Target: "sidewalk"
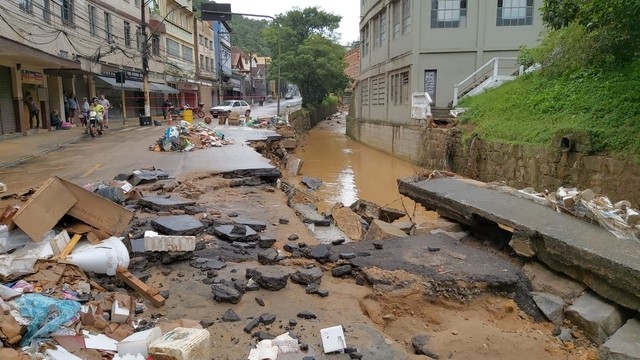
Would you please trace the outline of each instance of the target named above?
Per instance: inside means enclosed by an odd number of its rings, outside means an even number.
[[[0,169],[14,166],[20,163],[43,154],[53,151],[67,144],[73,143],[78,141],[84,137],[89,137],[89,135],[83,134],[84,128],[80,127],[75,127],[68,130],[48,131],[40,128],[37,134],[29,135],[25,136],[21,135],[13,135],[4,137],[0,136]],[[139,121],[137,117],[126,119],[126,125],[122,125],[122,119],[110,119],[109,127],[106,131],[106,137],[117,131],[127,127],[139,126]],[[162,120],[162,116],[153,117],[154,120]]]

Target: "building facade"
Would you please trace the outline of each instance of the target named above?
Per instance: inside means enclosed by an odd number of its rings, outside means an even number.
[[[543,0],[361,0],[360,45],[360,76],[355,90],[356,102],[356,118],[365,121],[381,121],[392,124],[417,124],[410,116],[412,92],[426,92],[430,94],[435,106],[444,108],[452,104],[454,86],[495,57],[517,57],[521,45],[535,45],[543,26],[540,10]]]
[[[345,55],[344,58],[346,64],[345,73],[351,80],[352,87],[359,78],[360,74],[360,49],[359,45],[349,50]]]
[[[239,93],[241,89],[241,84],[238,80],[236,84],[236,79],[232,79],[232,70],[231,65],[232,61],[230,35],[231,29],[227,22],[214,21],[212,24],[212,28],[214,33],[214,49],[216,61],[216,66],[218,78],[217,104],[221,103],[225,97],[233,97],[234,90]]]
[[[214,44],[214,34],[211,22],[207,21],[202,21],[195,19],[196,32],[194,32],[194,44],[197,44],[196,65],[196,74],[198,81],[198,86],[199,102],[203,104],[206,110],[216,105],[216,101],[218,87],[214,84],[217,80],[217,75]]]

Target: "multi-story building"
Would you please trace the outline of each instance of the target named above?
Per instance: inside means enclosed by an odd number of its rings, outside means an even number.
[[[344,59],[347,66],[345,70],[346,75],[351,79],[351,87],[357,81],[360,75],[360,48],[358,44],[351,49],[345,54]]]
[[[197,54],[196,58],[199,100],[208,109],[214,106],[218,88],[214,83],[217,79],[217,70],[215,57],[214,40],[214,34],[211,22],[207,21],[201,21],[196,18],[196,32],[194,32],[194,41],[197,45]]]
[[[227,22],[214,21],[212,27],[214,34],[214,46],[218,79],[217,103],[222,102],[226,96],[233,97],[234,91],[241,92],[241,85],[238,81],[237,85],[232,79],[232,70],[231,65],[232,61],[230,35],[231,29]]]
[[[355,91],[356,99],[356,117],[362,121],[374,120],[396,125],[417,123],[410,116],[412,92],[428,92],[436,107],[447,107],[453,102],[454,86],[495,57],[517,58],[520,45],[535,45],[543,26],[540,10],[543,0],[361,0],[360,42],[360,77]]]
[[[48,128],[50,124],[50,113],[55,110],[64,115],[64,97],[73,94],[81,102],[82,98],[105,94],[113,105],[112,116],[135,115],[143,108],[139,101],[141,88],[141,54],[140,49],[145,40],[136,36],[141,23],[140,0],[8,0],[0,3],[0,135],[16,132],[25,132],[30,128],[27,98],[32,97],[40,111],[41,128]],[[167,93],[176,91],[164,85],[164,65],[152,59],[149,64],[154,93]],[[115,72],[125,70],[128,80],[122,85],[115,83]],[[148,39],[153,46],[153,52],[161,51],[158,36]],[[156,112],[160,112],[160,104],[153,108]],[[149,19],[149,9],[145,7],[146,14]]]

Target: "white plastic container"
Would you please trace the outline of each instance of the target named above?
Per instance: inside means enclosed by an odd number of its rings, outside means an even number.
[[[72,253],[64,261],[75,265],[84,271],[99,273],[100,274],[115,275],[118,266],[128,267],[130,259],[128,251],[121,238],[115,237],[110,237],[95,245],[84,242],[76,246]]]
[[[118,343],[117,346],[118,355],[120,356],[140,354],[146,358],[148,356],[149,346],[152,342],[162,337],[161,329],[156,327],[151,329],[135,333],[129,336]]]
[[[329,353],[342,350],[346,347],[346,343],[342,325],[326,328],[320,330],[324,353]]]
[[[183,328],[178,327],[151,343],[149,347],[149,353],[153,356],[154,360],[210,360],[210,334],[208,330],[204,329]]]

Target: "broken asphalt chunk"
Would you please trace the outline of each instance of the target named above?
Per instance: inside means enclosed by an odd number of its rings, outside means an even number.
[[[236,322],[241,320],[240,318],[234,310],[230,308],[224,313],[221,319],[225,322]]]
[[[260,316],[260,323],[264,324],[265,325],[269,325],[274,323],[276,319],[276,315],[274,314],[265,313]]]
[[[299,284],[308,285],[314,283],[320,283],[323,275],[323,271],[319,268],[314,266],[314,267],[298,269],[296,272],[291,275],[291,280],[295,283]]]
[[[199,257],[190,262],[190,266],[200,269],[205,270],[218,270],[222,269],[228,265],[226,263],[218,259],[213,259],[207,258]]]
[[[303,176],[301,180],[301,184],[302,183],[308,187],[309,189],[314,190],[319,189],[322,185],[322,180],[313,177],[307,176]]]
[[[256,241],[258,247],[265,249],[272,247],[275,243],[276,239],[271,237],[265,236],[260,236]]]
[[[221,283],[217,283],[212,285],[212,291],[214,298],[217,302],[226,302],[236,304],[240,302],[242,295],[238,290],[230,286]]]
[[[259,324],[260,320],[260,318],[255,318],[249,322],[244,328],[244,332],[249,333]]]
[[[264,222],[256,220],[248,219],[240,219],[235,221],[238,224],[247,226],[254,230],[254,231],[259,232],[266,230],[267,224]]]
[[[140,205],[158,212],[163,211],[169,211],[177,209],[184,209],[188,206],[192,206],[195,205],[195,201],[188,200],[176,198],[169,198],[154,196],[147,196],[137,201],[139,205]]]
[[[322,244],[321,244],[314,247],[309,254],[309,257],[314,259],[321,263],[327,262],[330,255],[331,255],[329,249],[328,245]]]
[[[279,255],[277,250],[273,249],[267,249],[258,253],[258,262],[261,264],[266,265],[270,265],[274,264],[278,262],[278,257]]]
[[[167,216],[154,219],[151,224],[152,226],[157,232],[168,235],[175,235],[182,236],[195,235],[199,233],[204,229],[204,225],[199,221],[188,215],[179,215],[177,216]]]
[[[306,310],[305,311],[299,312],[297,315],[298,318],[307,319],[316,319],[317,317],[313,312]]]
[[[332,274],[332,276],[336,277],[340,277],[351,276],[352,266],[347,264],[348,265],[344,265],[338,266],[336,267],[331,270]]]
[[[269,268],[251,269],[247,269],[245,276],[259,284],[261,288],[272,291],[276,291],[280,290],[286,286],[289,278],[289,274],[285,272],[281,269],[277,267],[267,267]]]
[[[214,234],[222,240],[231,241],[245,242],[256,241],[259,237],[257,233],[252,229],[247,226],[241,225],[244,229],[244,234],[239,234],[237,229],[238,225],[221,225],[214,228]]]

